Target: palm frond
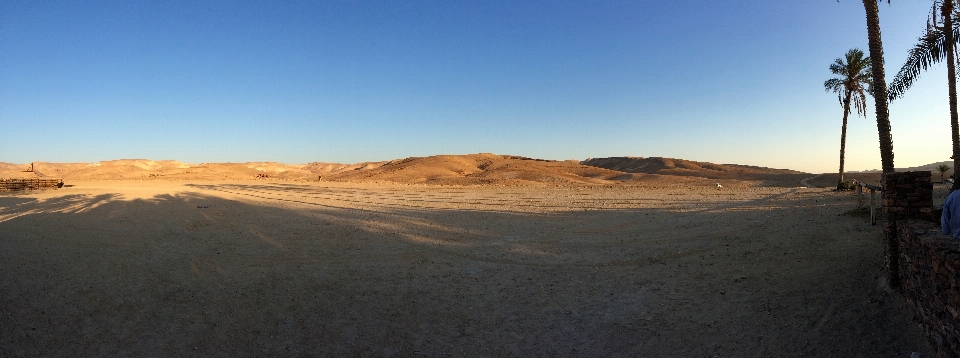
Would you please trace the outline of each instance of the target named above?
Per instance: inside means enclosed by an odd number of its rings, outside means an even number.
[[[862,86],[858,91],[854,92],[851,98],[851,102],[853,102],[855,108],[857,113],[862,117],[866,117],[866,112],[867,108],[866,101],[866,95]]]
[[[945,46],[946,34],[943,28],[937,25],[936,11],[931,11],[931,15],[928,19],[926,33],[918,39],[918,43],[909,51],[907,60],[894,78],[888,85],[888,97],[890,101],[901,98],[919,77],[921,73],[936,64],[945,60],[947,55]],[[960,51],[960,26],[956,26],[952,29],[955,46],[955,52]],[[960,23],[960,13],[954,12],[952,16],[954,24]],[[954,53],[955,59],[958,54]]]
[[[841,89],[843,85],[843,81],[839,78],[831,78],[824,82],[824,86],[826,91],[829,92],[836,92]]]
[[[945,58],[945,48],[944,44],[946,36],[941,29],[935,28],[922,37],[917,40],[919,41],[908,53],[907,60],[894,78],[888,85],[888,99],[891,101],[901,98],[919,77],[922,72],[928,69]]]

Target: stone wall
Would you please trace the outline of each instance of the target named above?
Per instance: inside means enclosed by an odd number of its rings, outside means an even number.
[[[888,173],[883,175],[882,183],[883,189],[882,194],[883,202],[885,248],[885,260],[887,268],[887,280],[889,285],[894,288],[898,287],[900,278],[898,261],[900,256],[899,251],[897,223],[902,220],[909,219],[921,219],[932,220],[933,207],[932,202],[932,192],[931,171],[916,171],[914,172],[904,172]]]
[[[48,179],[33,178],[29,179],[0,179],[0,192],[7,191],[14,191],[30,189],[53,188],[58,188],[62,187],[63,183],[61,179]]]
[[[910,219],[897,222],[898,229],[900,290],[914,309],[922,328],[927,334],[940,357],[960,357],[960,289],[960,244],[950,236],[941,234],[939,225],[924,220]]]
[[[930,219],[930,215],[933,211],[932,198],[933,187],[931,179],[931,171],[917,171],[915,172],[901,172],[885,174],[883,180],[883,206],[886,211],[887,218],[898,220],[913,218]]]
[[[960,246],[952,237],[940,234],[939,213],[933,209],[931,172],[913,172],[891,173],[883,175],[884,232],[886,241],[887,279],[891,287],[898,288],[913,308],[923,328],[940,357],[960,358],[960,286]]]

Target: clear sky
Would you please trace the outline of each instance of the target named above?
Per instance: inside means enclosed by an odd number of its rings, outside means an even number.
[[[657,156],[794,169],[815,173],[837,171],[842,110],[835,94],[824,92],[823,82],[832,76],[827,67],[850,48],[868,49],[863,4],[858,0],[626,1],[168,1],[67,2],[0,0],[0,161],[18,163],[35,161],[84,162],[128,158],[173,159],[194,163],[213,162],[276,161],[288,163],[377,161],[414,156],[489,152],[559,160],[614,156]],[[951,153],[945,65],[939,65],[890,107],[896,167],[907,167],[948,160]],[[896,0],[879,5],[889,81],[924,28],[931,1]],[[847,170],[880,169],[877,129],[871,99],[868,118],[851,116],[846,149]]]

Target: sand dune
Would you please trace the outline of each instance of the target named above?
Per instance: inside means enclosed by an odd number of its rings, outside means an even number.
[[[29,165],[25,166],[18,164],[0,162],[0,178],[28,178],[37,177],[37,175],[31,172],[25,172],[25,170],[29,169]]]
[[[810,174],[792,170],[732,164],[718,164],[670,158],[652,157],[648,158],[640,157],[610,157],[608,158],[592,158],[582,161],[582,164],[630,173],[642,173],[686,177],[693,177],[720,180],[753,181],[758,185],[771,186],[796,186],[800,179],[812,176]]]
[[[271,162],[248,162],[246,163],[205,163],[191,168],[192,177],[199,179],[214,177],[216,179],[247,179],[256,178],[258,175],[281,179],[304,179],[310,177],[311,173],[307,170],[302,169],[302,165],[293,165]]]
[[[611,157],[607,158],[592,158],[582,161],[582,164],[615,170],[632,173],[639,173],[660,174],[682,176],[693,176],[714,179],[744,179],[749,180],[764,179],[773,175],[805,175],[806,173],[790,170],[731,164],[717,164],[706,162],[701,162],[679,159],[655,157],[646,158],[642,157]]]
[[[712,185],[718,181],[725,186],[767,186],[794,187],[799,185],[799,181],[814,175],[791,170],[728,164],[718,164],[668,158],[618,157],[588,159],[581,162],[574,160],[560,161],[537,159],[511,155],[482,153],[465,155],[441,155],[349,164],[320,162],[304,164],[287,164],[274,162],[210,163],[194,164],[171,160],[128,159],[104,161],[93,163],[34,163],[35,172],[25,172],[30,164],[0,163],[0,178],[55,177],[70,180],[221,180],[268,179],[314,181],[387,182],[411,184],[458,185],[593,185],[694,186]],[[817,180],[818,186],[824,180]]]
[[[499,155],[487,153],[465,155],[441,155],[426,157],[415,157],[392,160],[376,167],[339,172],[324,178],[326,180],[360,182],[391,182],[412,184],[465,185],[491,184],[504,185],[557,184],[584,184],[667,185],[687,184],[708,185],[710,181],[700,178],[671,177],[655,174],[637,174],[584,165],[574,160],[558,161],[538,159],[509,155]]]
[[[348,171],[372,169],[377,168],[389,162],[387,161],[383,161],[379,162],[367,162],[352,164],[331,163],[321,162],[314,162],[303,166],[302,169],[307,170],[315,174],[333,174]]]
[[[43,178],[47,177],[58,178],[63,178],[65,173],[71,173],[90,165],[89,163],[58,163],[36,162],[33,165],[33,171],[28,171],[32,168],[30,164],[20,164],[4,163],[0,164],[0,178]]]
[[[251,179],[261,175],[284,179],[305,179],[312,176],[312,171],[303,169],[303,165],[292,165],[273,162],[221,163],[210,163],[194,164],[171,160],[124,159],[87,163],[60,163],[34,162],[34,172],[25,172],[30,168],[30,164],[15,164],[3,163],[0,167],[0,177],[9,178],[32,177],[57,177],[66,180],[115,180],[148,179],[202,180]]]

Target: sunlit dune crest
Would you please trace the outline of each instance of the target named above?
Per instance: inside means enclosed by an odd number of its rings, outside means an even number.
[[[132,180],[155,179],[182,180],[228,180],[261,179],[310,181],[387,182],[410,184],[461,185],[707,185],[719,180],[728,185],[795,187],[803,179],[813,175],[790,170],[703,162],[666,158],[619,157],[559,161],[486,153],[462,155],[439,155],[349,164],[322,162],[313,162],[306,164],[287,164],[274,162],[208,163],[195,164],[172,160],[127,159],[103,161],[95,163],[61,163],[39,162],[29,164],[0,163],[0,177],[9,178],[54,177],[69,180]]]

